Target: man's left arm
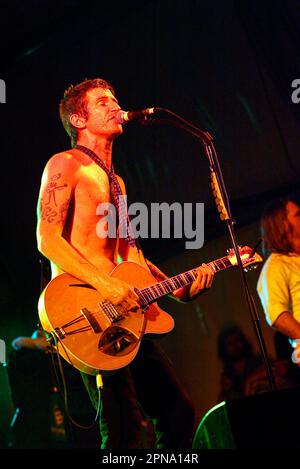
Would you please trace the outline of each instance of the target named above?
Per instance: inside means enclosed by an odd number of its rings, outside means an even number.
[[[173,291],[171,296],[178,301],[187,302],[195,299],[201,294],[211,287],[214,275],[214,271],[206,264],[202,264],[202,266],[198,268],[198,273],[197,277],[192,284],[186,286]],[[164,273],[155,265],[147,259],[145,259],[147,265],[152,274],[158,281],[162,281],[168,279],[168,276]]]
[[[198,274],[193,283],[184,287],[174,290],[170,297],[181,302],[188,302],[197,298],[201,294],[211,287],[214,275],[213,271],[207,264],[202,264],[202,266],[198,268]],[[119,241],[119,252],[123,260],[127,260],[136,262],[148,269],[158,282],[169,279],[169,277],[150,261],[144,257],[142,250],[137,251],[135,248],[128,246],[126,242],[123,239]]]

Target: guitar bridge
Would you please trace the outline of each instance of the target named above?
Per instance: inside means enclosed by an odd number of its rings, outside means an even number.
[[[64,339],[66,335],[66,333],[63,328],[60,327],[56,327],[54,330],[60,340]]]

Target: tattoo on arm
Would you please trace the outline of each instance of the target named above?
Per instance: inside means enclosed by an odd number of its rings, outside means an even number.
[[[61,177],[61,173],[56,174],[50,178],[50,181],[46,188],[46,192],[48,195],[48,199],[45,203],[45,205],[49,205],[51,203],[52,199],[54,203],[57,208],[56,195],[56,191],[60,191],[67,187],[67,185],[68,184],[58,185],[58,179]]]
[[[44,205],[43,200],[41,200],[40,208],[41,220],[43,221],[47,221],[48,223],[52,223],[55,219],[57,215],[58,212],[57,211],[52,209],[50,206]]]
[[[40,202],[40,216],[42,221],[46,221],[49,223],[53,223],[59,214],[59,218],[56,223],[60,223],[64,224],[70,199],[66,200],[60,207],[58,207],[56,197],[56,192],[61,191],[69,185],[66,184],[58,185],[58,180],[61,176],[61,173],[58,173],[51,177],[49,182],[45,190],[45,197],[42,198]]]

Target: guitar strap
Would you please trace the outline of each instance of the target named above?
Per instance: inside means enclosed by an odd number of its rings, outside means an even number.
[[[77,145],[74,147],[86,154],[96,162],[105,172],[109,178],[111,194],[112,196],[113,202],[117,212],[119,224],[119,230],[120,232],[120,226],[126,227],[126,234],[124,238],[127,243],[132,247],[138,248],[138,244],[133,233],[127,211],[127,207],[125,202],[123,193],[113,167],[109,170],[104,163],[98,156],[95,152],[88,148],[82,145]]]

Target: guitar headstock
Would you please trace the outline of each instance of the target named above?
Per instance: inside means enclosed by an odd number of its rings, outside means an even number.
[[[248,271],[257,267],[257,265],[263,261],[263,259],[257,252],[253,253],[253,249],[248,246],[239,247],[241,246],[238,247],[241,258],[242,264],[244,268],[244,270]],[[236,256],[233,249],[232,248],[228,250],[228,256],[227,256],[229,260],[233,266],[237,266],[238,264]]]

